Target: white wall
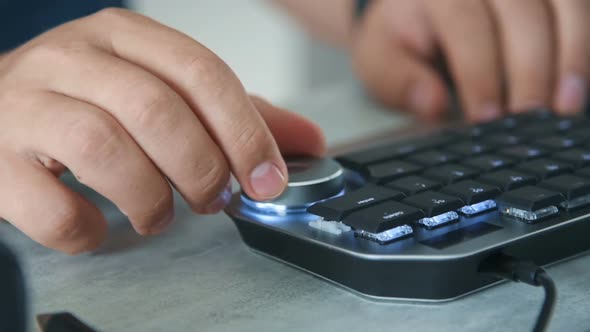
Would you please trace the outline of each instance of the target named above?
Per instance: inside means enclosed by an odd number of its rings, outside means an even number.
[[[280,102],[301,94],[308,80],[306,49],[308,43],[304,32],[284,13],[270,4],[270,1],[253,0],[131,0],[130,4],[133,9],[188,34],[213,50],[233,68],[249,91],[259,94],[275,102]]]

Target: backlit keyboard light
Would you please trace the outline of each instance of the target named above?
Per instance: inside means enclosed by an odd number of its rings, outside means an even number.
[[[583,196],[560,203],[560,206],[567,210],[569,210],[577,208],[585,205],[590,204],[590,194]]]
[[[491,210],[495,209],[497,206],[494,200],[487,200],[475,204],[469,205],[467,205],[458,210],[460,211],[459,212],[467,216],[472,216]]]
[[[332,234],[337,235],[343,234],[341,233],[346,232],[351,231],[351,227],[346,225],[341,222],[333,221],[327,221],[322,218],[321,219],[314,221],[309,222],[308,225],[313,228]]]
[[[451,211],[433,217],[425,218],[418,220],[418,224],[422,225],[428,229],[436,228],[459,220],[459,215],[455,211]]]
[[[500,209],[501,213],[515,218],[522,219],[528,222],[532,222],[558,213],[558,208],[555,206],[550,206],[534,211],[529,211],[516,208],[512,207],[507,207]]]
[[[376,242],[380,244],[385,244],[410,236],[413,232],[413,228],[407,225],[403,225],[388,230],[380,233],[372,233],[361,230],[355,231],[355,236],[358,237],[367,239]]]
[[[289,211],[288,207],[285,205],[276,204],[264,202],[256,202],[242,196],[242,201],[247,205],[254,209],[260,213],[267,214],[274,214],[283,216],[287,214]]]

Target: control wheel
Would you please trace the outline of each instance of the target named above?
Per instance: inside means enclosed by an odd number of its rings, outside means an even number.
[[[344,171],[340,164],[333,160],[328,158],[291,158],[286,160],[289,176],[288,186],[280,196],[270,201],[255,201],[242,192],[241,199],[245,205],[254,210],[264,214],[272,213],[276,214],[297,213],[304,212],[311,205],[317,202],[340,195],[344,191],[345,184]]]

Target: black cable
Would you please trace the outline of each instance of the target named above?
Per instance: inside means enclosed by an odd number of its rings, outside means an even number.
[[[555,305],[557,297],[557,292],[556,287],[554,282],[548,274],[544,271],[538,274],[536,279],[540,286],[544,288],[545,292],[545,298],[540,312],[533,330],[534,332],[538,332],[545,331],[549,324]]]
[[[557,292],[555,284],[551,278],[543,268],[535,264],[531,261],[521,260],[514,257],[503,254],[497,254],[485,260],[480,266],[480,272],[488,273],[501,278],[517,282],[522,282],[534,286],[543,288],[545,293],[544,301],[532,331],[535,332],[542,332],[546,330],[551,319],[556,302],[557,296]]]

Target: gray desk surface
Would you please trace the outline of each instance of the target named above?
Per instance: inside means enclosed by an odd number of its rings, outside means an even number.
[[[33,313],[69,310],[103,331],[408,331],[528,331],[537,314],[542,298],[541,290],[518,284],[504,284],[449,303],[430,305],[370,302],[303,272],[253,253],[244,245],[231,221],[224,215],[206,217],[194,215],[177,199],[177,221],[166,234],[151,238],[142,238],[134,234],[123,217],[104,201],[95,197],[112,223],[108,240],[99,252],[72,257],[53,252],[34,243],[5,223],[0,224],[0,239],[7,242],[21,255],[28,277]],[[370,105],[353,86],[343,84],[304,98],[306,102],[292,103],[292,107],[317,120],[325,129],[331,145],[359,137],[377,130],[405,126],[410,120],[406,117],[381,111]],[[551,331],[585,331],[590,325],[590,255],[548,268],[557,283],[560,297],[554,320],[551,326]]]

